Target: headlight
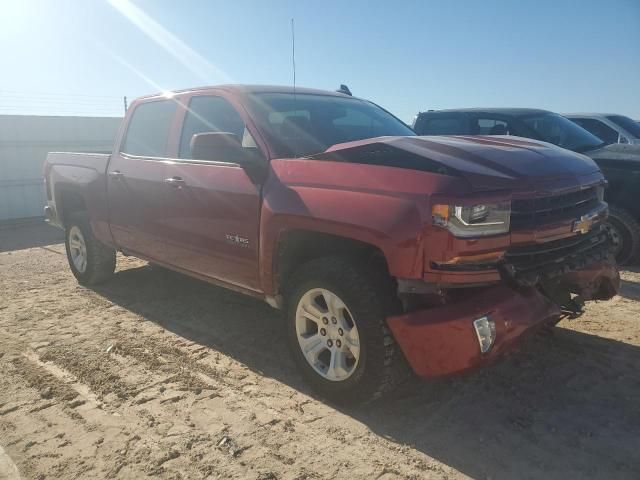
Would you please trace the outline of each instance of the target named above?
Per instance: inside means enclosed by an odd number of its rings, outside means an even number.
[[[432,207],[432,216],[434,225],[445,227],[456,237],[470,237],[494,235],[508,232],[510,227],[511,203],[508,201],[503,202],[480,204],[468,206],[448,205],[437,204]]]

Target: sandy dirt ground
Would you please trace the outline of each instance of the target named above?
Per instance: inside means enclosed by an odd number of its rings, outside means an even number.
[[[622,294],[609,302],[591,303],[581,319],[561,322],[552,334],[535,336],[516,354],[475,374],[439,382],[410,381],[390,397],[367,407],[340,409],[313,397],[298,375],[286,349],[280,317],[265,304],[180,275],[152,268],[140,260],[120,257],[115,279],[93,290],[79,286],[68,269],[62,245],[45,241],[52,232],[38,233],[42,228],[0,230],[0,447],[25,479],[143,478],[190,479],[425,479],[601,478],[605,479],[640,478],[640,270],[623,272]]]

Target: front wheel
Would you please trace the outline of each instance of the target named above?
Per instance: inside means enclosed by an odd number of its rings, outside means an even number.
[[[106,280],[112,276],[115,270],[116,262],[116,255],[115,250],[101,243],[94,237],[86,214],[78,212],[70,216],[66,229],[65,244],[68,261],[73,274],[81,285],[93,285]]]
[[[373,280],[381,276],[344,258],[333,257],[314,260],[304,265],[294,274],[289,283],[287,321],[287,334],[290,346],[297,364],[307,381],[321,395],[338,403],[362,403],[376,398],[388,391],[401,379],[406,368],[402,355],[385,322],[385,305],[384,296],[389,294]]]
[[[612,239],[614,255],[618,264],[626,264],[632,262],[640,251],[640,224],[633,215],[624,209],[612,206],[609,208],[609,216],[605,224]]]

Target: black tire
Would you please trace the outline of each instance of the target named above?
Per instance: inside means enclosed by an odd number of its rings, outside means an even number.
[[[609,216],[606,222],[606,226],[610,231],[614,243],[616,262],[621,265],[630,263],[636,259],[640,249],[640,224],[636,218],[626,210],[615,206],[610,206],[609,211]]]
[[[325,257],[308,262],[299,268],[288,281],[285,293],[287,306],[286,325],[288,342],[294,358],[303,375],[312,388],[322,396],[334,402],[344,404],[357,404],[369,402],[390,391],[406,377],[409,370],[403,355],[392,336],[385,319],[388,312],[388,305],[392,305],[392,294],[382,276],[374,270],[344,257]],[[357,328],[360,339],[360,357],[351,376],[343,380],[337,381],[328,380],[319,374],[306,359],[299,344],[296,329],[296,312],[298,304],[306,293],[317,288],[329,290],[342,300],[351,314],[353,322]]]
[[[114,273],[116,265],[116,253],[114,249],[105,245],[97,240],[93,235],[86,213],[82,212],[78,212],[72,214],[66,223],[65,234],[65,244],[68,262],[72,272],[80,284],[85,285],[94,285],[105,281],[111,277]],[[70,242],[70,234],[75,227],[79,229],[83,237],[86,248],[86,266],[82,272],[75,264],[72,257]]]

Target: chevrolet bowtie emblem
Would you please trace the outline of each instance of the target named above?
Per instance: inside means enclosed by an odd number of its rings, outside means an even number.
[[[574,232],[579,232],[583,234],[588,233],[592,226],[594,222],[594,217],[586,215],[588,216],[583,216],[576,220],[574,222],[572,230]]]

